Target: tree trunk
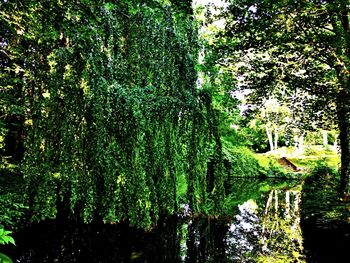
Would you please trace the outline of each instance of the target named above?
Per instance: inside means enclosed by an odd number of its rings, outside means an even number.
[[[338,123],[340,134],[339,133],[341,156],[341,170],[340,193],[343,197],[349,193],[350,156],[349,136],[350,122],[349,118],[350,116],[350,111],[349,107],[350,97],[349,91],[350,83],[349,70],[348,72],[349,64],[348,59],[350,55],[350,31],[347,1],[339,1],[339,10],[338,16],[341,23],[340,27],[344,34],[343,38],[338,38],[338,43],[344,41],[345,46],[338,45],[337,48],[336,54],[341,56],[345,50],[346,54],[346,62],[340,60],[336,56],[337,62],[335,68],[338,80],[341,85],[336,98]]]
[[[340,176],[341,176],[339,189],[339,193],[342,197],[347,194],[349,189],[348,188],[350,169],[350,152],[349,137],[350,123],[349,116],[350,118],[349,101],[349,93],[347,89],[349,85],[349,80],[347,76],[347,72],[344,72],[343,66],[339,65],[335,68],[340,86],[336,99],[337,113],[337,118],[339,130],[339,138],[341,157],[341,161]]]
[[[298,147],[300,152],[302,152],[304,148],[304,134],[301,134],[298,139]]]
[[[268,139],[270,147],[270,151],[273,151],[274,149],[274,145],[271,131],[269,129],[267,126],[265,126]]]
[[[278,141],[279,137],[278,128],[275,128],[275,132],[274,145],[274,149],[277,150],[278,146]]]
[[[327,146],[328,144],[328,136],[327,138],[328,135],[326,130],[322,130],[323,145],[323,146]]]
[[[341,195],[348,193],[348,188],[350,169],[350,158],[349,135],[349,128],[350,128],[348,108],[344,101],[344,96],[341,95],[342,91],[338,96],[337,105],[337,113],[339,129],[339,136],[341,156],[341,166],[340,173],[341,171],[340,192]]]

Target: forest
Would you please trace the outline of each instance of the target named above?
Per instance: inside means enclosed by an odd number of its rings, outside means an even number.
[[[0,0],[0,263],[24,262],[184,262],[219,263],[350,262],[350,181],[350,4],[349,0],[104,0]]]

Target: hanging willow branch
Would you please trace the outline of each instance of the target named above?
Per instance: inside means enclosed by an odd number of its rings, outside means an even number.
[[[24,89],[26,129],[26,151],[23,169],[27,184],[27,197],[33,221],[57,217],[88,221],[118,222],[126,219],[133,225],[147,227],[156,222],[160,216],[176,213],[180,203],[188,202],[193,211],[198,211],[206,202],[205,181],[207,152],[203,150],[208,142],[207,123],[205,109],[200,104],[204,103],[198,96],[196,85],[197,74],[194,69],[198,55],[198,47],[195,22],[188,13],[180,13],[181,9],[163,5],[161,1],[157,4],[160,8],[120,2],[104,4],[86,1],[77,4],[70,1],[29,3],[21,8],[25,10],[39,10],[28,15],[21,13],[21,19],[27,26],[24,37],[29,48],[23,63],[25,74]],[[179,184],[186,179],[187,198],[179,198]]]

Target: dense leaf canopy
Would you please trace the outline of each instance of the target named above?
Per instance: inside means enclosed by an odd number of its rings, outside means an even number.
[[[85,221],[98,220],[116,222],[126,219],[133,225],[146,227],[155,222],[160,215],[173,213],[178,210],[178,192],[185,192],[184,201],[195,211],[205,204],[206,196],[205,178],[206,160],[210,154],[210,147],[205,147],[211,137],[208,127],[207,114],[211,113],[207,97],[197,89],[195,66],[198,55],[197,27],[192,15],[190,1],[144,1],[97,2],[93,1],[28,1],[20,4],[9,1],[2,3],[1,18],[5,28],[2,40],[1,59],[2,74],[8,80],[1,89],[5,91],[1,101],[1,114],[18,118],[17,124],[26,130],[20,132],[25,138],[25,153],[23,169],[27,184],[27,196],[33,221],[57,216],[70,217]],[[15,98],[17,108],[8,108]]]

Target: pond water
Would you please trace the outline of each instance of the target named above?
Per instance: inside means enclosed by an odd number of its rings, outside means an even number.
[[[129,227],[125,224],[107,225],[64,223],[49,221],[34,225],[16,234],[16,248],[4,251],[17,262],[102,262],[204,262],[350,262],[340,257],[348,256],[346,252],[346,246],[350,247],[350,243],[340,244],[349,241],[344,233],[335,234],[334,230],[322,237],[324,232],[317,233],[306,224],[301,229],[300,214],[301,186],[294,181],[288,183],[272,181],[268,184],[264,182],[250,179],[238,179],[235,183],[237,190],[232,197],[235,203],[232,209],[232,216],[221,218],[211,218],[198,216],[190,218],[172,217],[160,221],[158,227],[148,232]]]

